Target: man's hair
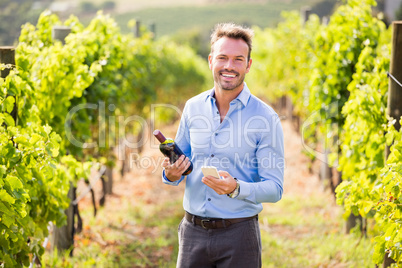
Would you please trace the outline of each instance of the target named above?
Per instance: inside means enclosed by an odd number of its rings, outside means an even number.
[[[212,31],[211,38],[211,54],[213,53],[213,49],[215,42],[216,42],[223,37],[226,37],[236,39],[240,39],[244,40],[247,44],[249,49],[248,52],[248,56],[247,60],[251,59],[250,58],[252,47],[252,39],[254,35],[254,31],[252,29],[243,27],[244,26],[237,25],[233,23],[220,23],[216,25],[215,26],[213,33]]]

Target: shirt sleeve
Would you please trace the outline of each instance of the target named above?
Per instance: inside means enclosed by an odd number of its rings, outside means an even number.
[[[177,132],[175,139],[175,141],[176,145],[180,148],[185,155],[191,159],[191,150],[190,141],[189,130],[187,124],[186,116],[187,104],[184,108],[183,112]],[[180,176],[182,177],[178,180],[173,182],[168,179],[165,174],[165,170],[163,170],[162,175],[162,179],[163,183],[170,185],[177,186],[180,182],[184,180],[185,176]]]
[[[268,202],[273,203],[279,201],[282,197],[283,190],[284,172],[285,161],[284,156],[284,144],[283,131],[279,117],[276,116],[273,120],[272,126],[272,131],[262,134],[261,140],[257,148],[256,155],[258,162],[258,174],[260,178],[260,182],[251,183],[239,180],[240,188],[240,192],[236,199],[241,199],[255,204],[259,203]]]
[[[163,170],[162,175],[162,179],[163,183],[164,183],[168,185],[176,186],[180,184],[179,183],[184,179],[184,176],[183,176],[178,180],[173,182],[168,179],[165,174],[165,170]]]

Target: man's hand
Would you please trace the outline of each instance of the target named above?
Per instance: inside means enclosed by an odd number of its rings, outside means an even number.
[[[202,178],[202,182],[211,188],[220,195],[228,194],[232,193],[235,189],[237,185],[236,181],[228,172],[224,171],[218,171],[219,175],[223,178],[221,179],[210,176],[204,177]]]
[[[171,182],[176,181],[180,179],[182,175],[187,169],[191,164],[191,163],[188,157],[185,157],[185,155],[181,155],[180,157],[175,163],[171,164],[169,159],[167,156],[162,163],[162,166],[165,170],[165,175]]]

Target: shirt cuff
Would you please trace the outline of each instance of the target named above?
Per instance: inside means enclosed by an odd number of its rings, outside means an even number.
[[[246,182],[239,180],[238,181],[240,186],[240,190],[239,195],[235,198],[238,199],[245,199],[250,195],[251,189],[250,184]]]
[[[173,182],[168,179],[165,174],[165,170],[163,170],[162,177],[163,184],[164,183],[168,185],[176,186],[179,185],[179,184],[181,180],[175,181]]]

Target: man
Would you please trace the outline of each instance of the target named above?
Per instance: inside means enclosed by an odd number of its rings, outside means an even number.
[[[185,106],[175,141],[187,157],[182,156],[174,163],[170,163],[167,157],[163,163],[163,180],[166,184],[177,185],[186,178],[181,175],[190,165],[190,158],[194,168],[192,173],[187,176],[183,204],[185,211],[185,216],[179,226],[179,250],[177,267],[261,267],[261,241],[257,215],[262,209],[262,202],[276,202],[281,199],[283,190],[284,155],[282,128],[277,114],[267,105],[252,95],[244,81],[245,76],[249,71],[252,64],[251,54],[253,30],[233,24],[218,24],[211,36],[211,52],[208,59],[214,80],[214,88],[190,99]],[[201,169],[204,165],[217,167],[221,178],[203,177]]]

